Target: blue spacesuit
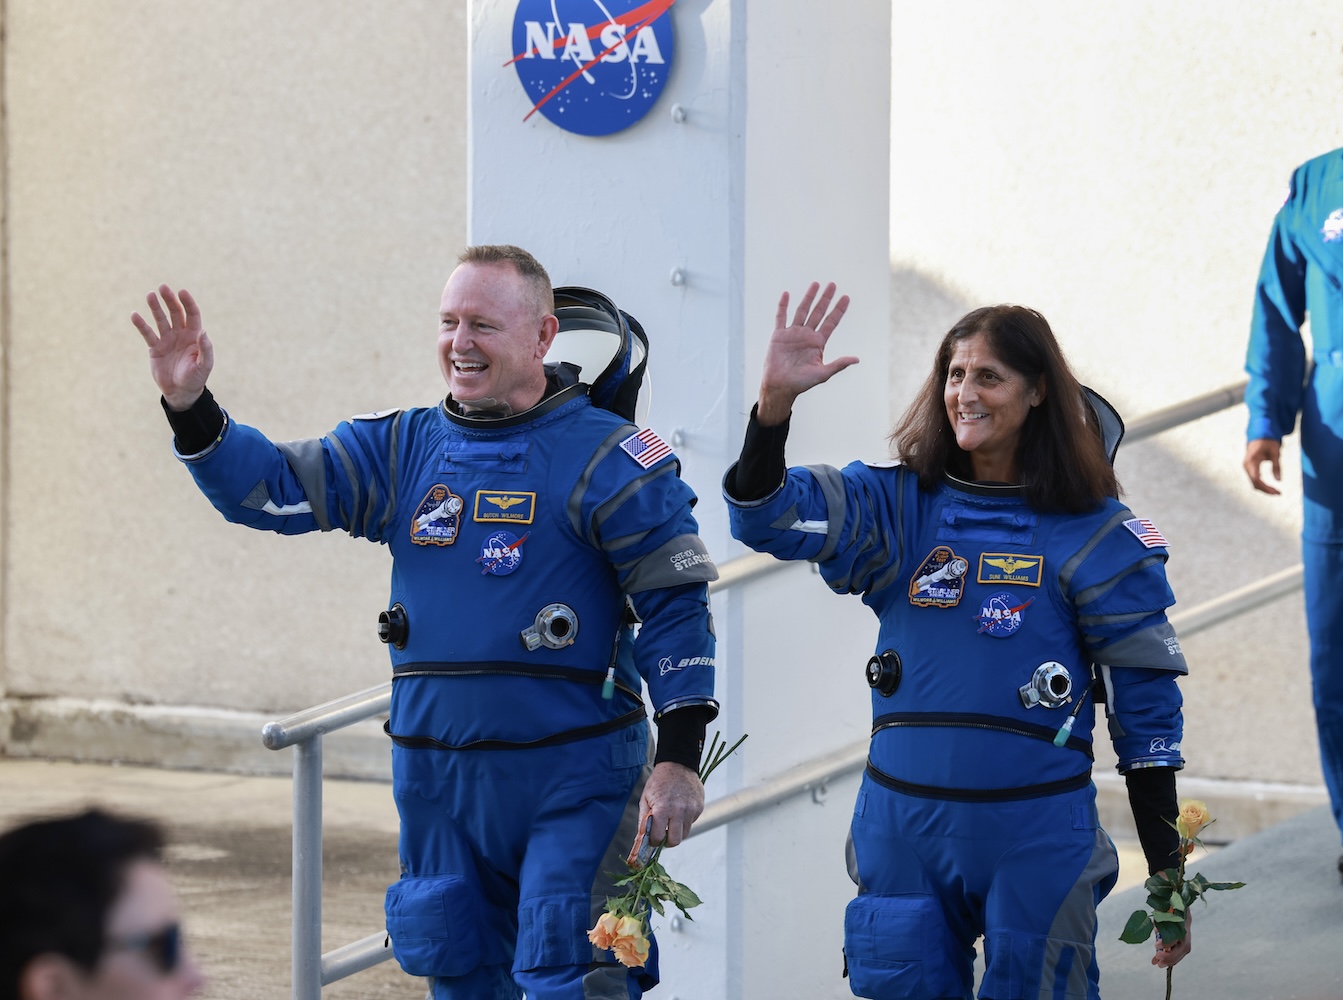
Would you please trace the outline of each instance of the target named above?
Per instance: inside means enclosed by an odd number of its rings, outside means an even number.
[[[1111,499],[1084,515],[1043,514],[1024,504],[1021,488],[945,480],[933,491],[921,491],[916,475],[902,466],[851,464],[842,471],[826,466],[789,469],[780,487],[754,501],[733,496],[735,466],[724,480],[734,537],[783,559],[811,559],[834,592],[859,594],[880,619],[876,653],[868,667],[874,720],[869,759],[851,822],[850,870],[860,890],[845,916],[845,953],[852,989],[860,997],[938,998],[971,996],[973,944],[983,934],[987,961],[981,997],[1098,996],[1094,954],[1095,906],[1114,884],[1118,857],[1098,822],[1091,776],[1094,701],[1104,700],[1120,770],[1181,767],[1181,701],[1175,678],[1187,668],[1164,610],[1175,601],[1164,578],[1165,542],[1156,528]]]
[[[388,546],[393,557],[390,603],[380,622],[394,665],[389,731],[393,742],[393,790],[401,816],[402,878],[387,892],[387,926],[397,958],[409,974],[431,977],[436,998],[522,996],[515,981],[532,997],[637,997],[657,980],[656,956],[632,974],[587,941],[636,833],[640,792],[649,771],[649,733],[639,686],[645,680],[657,715],[697,705],[712,712],[714,642],[705,586],[717,573],[696,532],[692,492],[679,477],[677,461],[660,439],[591,404],[586,386],[552,369],[548,394],[537,406],[513,416],[484,418],[460,414],[450,405],[353,417],[322,439],[274,444],[250,427],[229,422],[211,447],[183,458],[203,493],[229,520],[286,534],[337,528]]]
[[[1310,637],[1312,681],[1323,770],[1337,823],[1343,831],[1343,598],[1343,449],[1343,148],[1306,162],[1293,173],[1288,197],[1275,219],[1258,281],[1246,365],[1250,377],[1245,399],[1249,410],[1248,440],[1280,440],[1291,432],[1300,413],[1304,506],[1302,535],[1307,623]],[[1301,328],[1309,313],[1313,367],[1308,368]]]

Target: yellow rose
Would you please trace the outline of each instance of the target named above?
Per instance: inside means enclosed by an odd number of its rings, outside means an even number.
[[[1197,800],[1186,800],[1180,804],[1180,811],[1176,821],[1177,832],[1181,838],[1188,840],[1196,837],[1199,832],[1210,820],[1210,814],[1204,802]]]
[[[602,914],[594,928],[588,931],[588,938],[593,945],[602,950],[608,950],[612,948],[617,936],[618,917],[614,914],[608,912]]]
[[[642,920],[627,916],[620,919],[616,928],[616,937],[611,947],[618,962],[627,967],[641,967],[645,965],[649,954],[650,944],[644,933]]]

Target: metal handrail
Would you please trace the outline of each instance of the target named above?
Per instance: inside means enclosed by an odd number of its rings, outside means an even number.
[[[763,811],[803,793],[822,790],[829,784],[862,770],[866,763],[870,740],[864,738],[801,764],[759,784],[710,801],[688,835],[694,837]],[[1304,567],[1297,565],[1170,617],[1171,624],[1183,639],[1197,634],[1224,620],[1260,607],[1265,603],[1285,596],[1301,587]],[[322,981],[324,985],[342,978],[327,971],[337,968],[338,955],[347,976],[392,957],[383,932],[373,935],[322,957]]]
[[[388,935],[385,930],[321,955],[321,985],[325,986],[393,958]]]
[[[1242,403],[1248,378],[1219,389],[1146,414],[1137,418],[1126,427],[1124,441],[1131,443],[1150,437],[1175,427]]]
[[[277,750],[316,738],[386,712],[390,709],[391,681],[378,685],[308,709],[278,721],[268,723],[262,730],[263,743],[268,749]]]
[[[321,881],[321,737],[390,710],[391,685],[389,681],[267,724],[263,730],[263,744],[275,750],[294,745],[294,855],[293,1000],[320,1000],[321,987],[392,958],[385,930],[324,954],[320,953]],[[828,783],[862,770],[867,758],[868,742],[866,738],[802,763],[768,780],[709,802],[688,835],[696,836],[770,808],[799,794],[824,789]],[[1169,620],[1177,632],[1186,637],[1302,588],[1304,568],[1299,564],[1186,610],[1172,613]],[[1246,381],[1242,381],[1141,416],[1127,426],[1125,439],[1132,443],[1241,403]],[[719,578],[708,586],[711,594],[792,566],[765,553],[751,553],[720,565]]]

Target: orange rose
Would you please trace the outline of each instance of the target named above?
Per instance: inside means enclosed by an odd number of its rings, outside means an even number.
[[[1210,820],[1210,814],[1204,802],[1197,800],[1187,800],[1181,803],[1179,814],[1176,821],[1177,832],[1181,838],[1188,840],[1196,837],[1199,832]]]
[[[650,943],[643,931],[642,921],[632,917],[622,917],[617,927],[618,935],[612,946],[617,961],[627,967],[644,967],[649,955]]]
[[[608,912],[602,914],[595,927],[588,931],[588,939],[596,947],[603,950],[608,950],[612,948],[617,938],[617,927],[619,918],[614,914]]]

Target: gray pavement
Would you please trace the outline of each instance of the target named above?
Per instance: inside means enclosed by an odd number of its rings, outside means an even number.
[[[190,943],[210,978],[205,997],[228,1000],[290,995],[290,917],[291,781],[283,778],[0,758],[0,825],[6,828],[22,818],[62,812],[93,804],[159,819],[172,839],[169,862],[183,904]],[[1245,889],[1219,894],[1195,910],[1194,953],[1175,970],[1175,997],[1185,1000],[1343,1000],[1343,891],[1336,868],[1339,839],[1327,809],[1319,807],[1193,861],[1193,867],[1213,880],[1247,881]],[[324,785],[324,950],[362,939],[382,926],[382,892],[397,875],[397,818],[388,785],[382,783],[329,780]],[[1116,939],[1129,913],[1144,903],[1142,857],[1133,844],[1120,843],[1121,883],[1100,909],[1100,960],[1106,1000],[1164,996],[1164,974],[1149,964],[1151,945],[1126,946]],[[323,996],[332,1000],[424,997],[424,985],[389,961],[325,988]]]
[[[1341,840],[1328,807],[1320,806],[1204,856],[1197,850],[1186,867],[1214,881],[1245,881],[1242,889],[1210,893],[1207,904],[1193,907],[1193,952],[1174,969],[1172,996],[1184,1000],[1335,1000],[1343,999],[1343,889],[1337,869]],[[1150,965],[1152,945],[1127,945],[1117,940],[1130,913],[1145,906],[1146,890],[1136,887],[1111,895],[1099,908],[1098,954],[1103,995],[1110,1000],[1164,997],[1165,973]]]
[[[223,1000],[289,997],[291,978],[291,780],[279,778],[0,758],[0,825],[7,828],[22,818],[68,811],[90,804],[163,822],[171,840],[169,866],[182,903],[189,945],[200,960],[210,981],[203,996]],[[397,818],[388,785],[369,782],[328,781],[324,787],[324,951],[344,945],[376,932],[383,925],[382,900],[386,886],[397,878]],[[393,962],[386,962],[323,989],[326,1000],[370,1000],[374,998],[424,998],[424,981],[406,976]]]

